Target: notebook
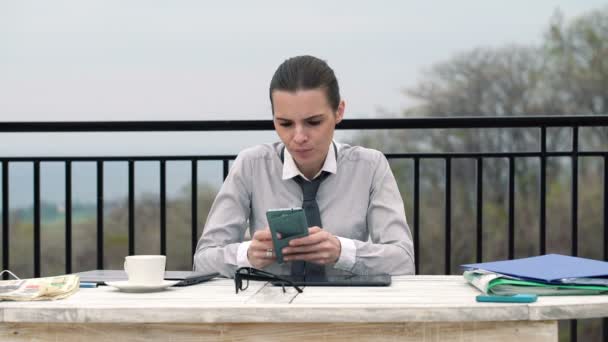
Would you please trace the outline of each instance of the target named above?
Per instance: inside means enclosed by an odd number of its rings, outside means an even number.
[[[389,286],[391,283],[391,276],[386,274],[380,275],[338,275],[328,276],[324,275],[320,276],[285,276],[281,275],[281,278],[292,281],[297,286]],[[281,285],[281,282],[273,282],[274,285]]]
[[[496,261],[483,263],[462,265],[462,267],[468,270],[473,269],[480,269],[528,280],[539,281],[550,283],[560,283],[562,279],[571,278],[608,277],[608,262],[564,255],[554,254],[544,255],[510,260]]]
[[[120,281],[128,279],[124,270],[92,270],[90,271],[80,272],[75,274],[80,276],[81,283],[95,283],[104,286],[106,281]],[[164,279],[169,280],[180,280],[180,282],[173,286],[185,286],[197,284],[211,279],[220,275],[217,273],[206,274],[192,271],[166,271]]]

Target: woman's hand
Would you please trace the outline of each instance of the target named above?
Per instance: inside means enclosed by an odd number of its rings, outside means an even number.
[[[341,251],[341,244],[339,239],[332,234],[316,226],[309,228],[309,236],[291,240],[288,247],[283,248],[282,252],[286,261],[301,260],[311,262],[322,265],[333,264],[339,259]]]
[[[263,268],[275,262],[276,260],[276,255],[273,250],[273,245],[271,233],[267,226],[265,229],[256,231],[253,236],[247,252],[247,257],[251,265],[255,268]]]

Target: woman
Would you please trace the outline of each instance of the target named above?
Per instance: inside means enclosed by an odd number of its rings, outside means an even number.
[[[259,268],[278,274],[324,273],[329,274],[414,274],[414,257],[412,240],[398,188],[386,158],[379,151],[333,142],[335,126],[343,119],[345,103],[340,97],[338,83],[333,71],[323,60],[310,56],[298,56],[287,60],[278,67],[271,81],[269,91],[275,129],[281,142],[254,146],[239,153],[212,206],[194,257],[194,270],[205,272],[218,272],[231,278],[238,267],[247,266]],[[283,251],[285,263],[277,264],[271,236],[265,214],[267,210],[277,208],[302,207],[304,203],[310,229],[308,236],[292,240]],[[251,241],[242,241],[247,228],[252,236]]]

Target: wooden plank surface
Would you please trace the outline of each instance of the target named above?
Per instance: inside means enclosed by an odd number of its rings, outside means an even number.
[[[0,302],[0,322],[25,323],[31,322],[52,323],[257,323],[274,322],[297,323],[373,323],[414,322],[452,322],[546,320],[599,317],[608,317],[608,296],[577,296],[539,297],[538,302],[529,304],[489,303],[474,302],[478,291],[464,281],[461,276],[403,276],[394,278],[391,287],[307,287],[301,295],[287,286],[285,294],[282,288],[261,282],[251,281],[248,289],[235,294],[234,283],[232,279],[218,279],[199,285],[168,289],[164,291],[151,293],[125,293],[109,287],[101,287],[94,289],[82,289],[65,300],[37,302]]]
[[[310,323],[286,324],[218,324],[212,325],[190,324],[24,324],[0,324],[0,340],[10,342],[36,341],[41,342],[74,342],[79,341],[98,342],[135,341],[142,342],[165,341],[182,342],[205,341],[322,341],[326,342],[337,341],[398,341],[402,342],[419,341],[477,341],[510,342],[516,341],[553,342],[557,341],[557,323],[545,321],[513,321],[509,322],[428,323],[368,323],[316,324]]]

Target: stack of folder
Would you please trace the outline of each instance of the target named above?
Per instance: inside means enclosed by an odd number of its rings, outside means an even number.
[[[533,294],[546,296],[559,295],[591,295],[608,293],[608,262],[556,254],[548,254],[539,256],[510,260],[461,265],[465,270],[463,276],[471,284],[487,295],[500,295]]]

